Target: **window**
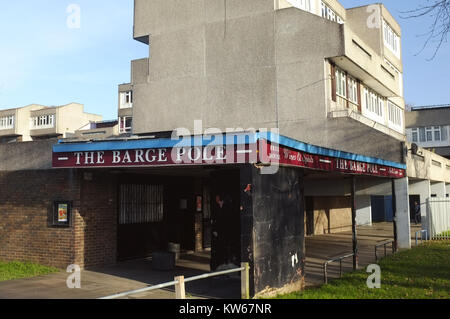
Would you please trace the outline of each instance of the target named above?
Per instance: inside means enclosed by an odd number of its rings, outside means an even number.
[[[420,127],[419,130],[419,137],[420,142],[426,142],[426,138],[425,127]]]
[[[311,0],[298,0],[297,3],[298,8],[299,8],[306,11],[311,12]]]
[[[346,82],[346,75],[342,70],[338,69],[336,69],[336,93],[340,96],[344,98],[346,98],[347,87]]]
[[[389,49],[398,57],[400,57],[400,38],[393,30],[385,20],[383,20],[384,38],[384,42],[385,46]]]
[[[367,88],[364,88],[364,95],[365,107],[368,112],[373,114],[380,118],[383,117],[384,111],[384,98],[372,91]]]
[[[133,96],[132,91],[129,91],[125,92],[121,92],[120,95],[120,108],[122,109],[127,108],[131,108],[133,103]]]
[[[425,128],[426,134],[426,141],[428,142],[433,141],[433,131],[432,127],[427,127]]]
[[[53,128],[55,125],[55,115],[40,115],[42,116],[38,116],[31,118],[31,128],[34,129],[38,129]]]
[[[120,132],[121,134],[126,133],[131,133],[132,131],[132,117],[121,117],[120,120]]]
[[[412,131],[412,142],[413,142],[417,143],[418,141],[418,128],[413,128]]]
[[[0,117],[0,130],[3,130],[10,129],[14,128],[14,116],[12,115],[10,116],[8,116]]]
[[[447,126],[441,126],[441,141],[447,141],[448,137],[448,133]]]
[[[440,142],[447,141],[448,139],[448,130],[447,126],[434,126],[430,127],[426,127],[412,128],[413,137],[413,142],[417,142],[417,138],[415,141],[414,138],[414,132],[419,132],[419,141],[422,142]]]
[[[163,185],[125,185],[120,185],[120,203],[119,224],[138,224],[159,222],[163,221],[164,204],[163,197]]]
[[[402,95],[403,95],[403,74],[391,63],[386,59],[385,60],[386,64],[388,65],[397,77],[399,88]]]
[[[402,127],[403,123],[403,113],[402,109],[393,103],[389,101],[388,100],[389,116],[389,122],[393,125],[398,127]],[[416,131],[416,135],[417,137],[417,133]]]
[[[348,96],[349,101],[355,104],[358,104],[358,85],[356,80],[350,77],[349,77],[348,82],[349,88],[348,92],[349,94],[349,98]]]
[[[439,126],[435,126],[434,129],[434,140],[437,141],[441,141],[441,127]]]
[[[321,13],[322,17],[331,21],[336,22],[340,24],[344,24],[344,20],[332,9],[329,7],[323,2],[321,2]]]

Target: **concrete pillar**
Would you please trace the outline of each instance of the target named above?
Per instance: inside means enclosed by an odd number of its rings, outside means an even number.
[[[304,235],[304,210],[302,189],[303,175],[301,170],[294,168],[281,167],[277,173],[272,175],[262,174],[258,168],[250,165],[242,165],[241,170],[240,184],[241,192],[241,253],[242,262],[248,262],[250,266],[250,292],[251,296],[268,294],[268,288],[274,291],[281,289],[285,292],[298,291],[302,289],[304,284],[304,266],[305,258]]]
[[[431,189],[431,195],[440,198],[445,198],[446,196],[446,187],[445,182],[432,182],[430,187]]]
[[[422,180],[418,181],[411,181],[409,185],[409,193],[412,195],[419,195],[420,197],[421,218],[422,230],[426,230],[428,229],[428,225],[426,215],[426,208],[427,210],[426,202],[427,198],[431,198],[431,185],[429,180]]]
[[[395,206],[396,208],[395,217],[397,237],[396,239],[397,243],[397,247],[400,249],[410,249],[411,247],[410,221],[409,204],[408,178],[398,179],[394,181],[395,195]]]
[[[365,225],[372,225],[372,219],[371,200],[371,196],[366,195],[364,196],[356,196],[356,222],[358,226]]]
[[[450,197],[450,183],[448,184],[446,184],[446,197]]]

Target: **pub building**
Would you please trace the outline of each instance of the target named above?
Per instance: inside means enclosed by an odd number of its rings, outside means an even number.
[[[72,263],[86,268],[151,256],[156,252],[167,251],[170,244],[178,244],[182,251],[205,251],[211,254],[210,271],[247,261],[250,265],[250,288],[252,297],[262,295],[269,291],[292,291],[303,287],[305,274],[305,236],[353,230],[354,267],[358,261],[358,241],[356,225],[371,225],[371,196],[392,196],[393,230],[398,248],[410,248],[410,236],[406,169],[404,124],[391,123],[388,110],[396,108],[403,114],[404,103],[400,80],[402,61],[382,46],[373,46],[374,35],[383,40],[383,29],[369,29],[358,26],[368,7],[345,9],[335,0],[331,9],[343,24],[320,13],[320,4],[304,9],[284,0],[251,0],[222,3],[218,1],[135,0],[134,39],[149,46],[152,57],[131,61],[131,83],[119,85],[119,136],[114,138],[42,140],[26,143],[0,144],[0,210],[4,212],[0,219],[0,259],[24,259],[65,268]],[[398,35],[402,30],[381,3],[379,15]],[[180,134],[173,140],[170,135],[178,128],[184,128],[196,134]],[[389,70],[388,58],[399,73],[391,77],[382,68]],[[195,130],[195,120],[201,120],[205,130]],[[230,127],[255,129],[237,129],[234,133],[221,135]],[[202,134],[212,128],[217,128],[213,135]],[[272,132],[262,128],[277,128]]]

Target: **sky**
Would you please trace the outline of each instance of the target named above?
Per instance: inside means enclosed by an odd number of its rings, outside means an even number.
[[[0,109],[15,108],[35,103],[45,105],[63,105],[73,102],[84,104],[86,112],[101,114],[105,120],[117,118],[118,84],[130,82],[130,61],[148,56],[148,46],[133,40],[133,0],[25,0],[7,1],[3,0],[0,15],[0,94]],[[446,77],[450,70],[450,44],[445,44],[433,60],[428,61],[434,51],[433,45],[418,55],[426,39],[418,36],[425,33],[432,22],[431,18],[408,19],[401,18],[402,12],[413,9],[428,0],[381,0],[401,25],[403,31],[402,42],[404,68],[405,102],[415,105],[445,104],[450,102],[450,93],[449,82]],[[339,0],[346,8],[379,2],[375,0]]]

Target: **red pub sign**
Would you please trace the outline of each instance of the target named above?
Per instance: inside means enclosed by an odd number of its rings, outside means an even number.
[[[89,168],[112,167],[144,167],[167,166],[198,165],[219,165],[228,164],[261,163],[267,165],[275,165],[292,166],[332,172],[339,172],[348,174],[365,175],[394,178],[402,178],[406,176],[404,169],[373,163],[308,153],[283,146],[270,143],[263,139],[256,143],[241,145],[220,145],[185,147],[136,149],[89,151],[61,152],[53,152],[53,168]]]
[[[369,175],[383,177],[398,178],[402,178],[406,176],[405,170],[388,166],[363,162],[359,161],[340,158],[337,158],[320,155],[311,154],[291,149],[281,146],[275,146],[267,143],[264,148],[269,159],[282,165],[287,165],[326,171],[337,172],[360,175]]]

